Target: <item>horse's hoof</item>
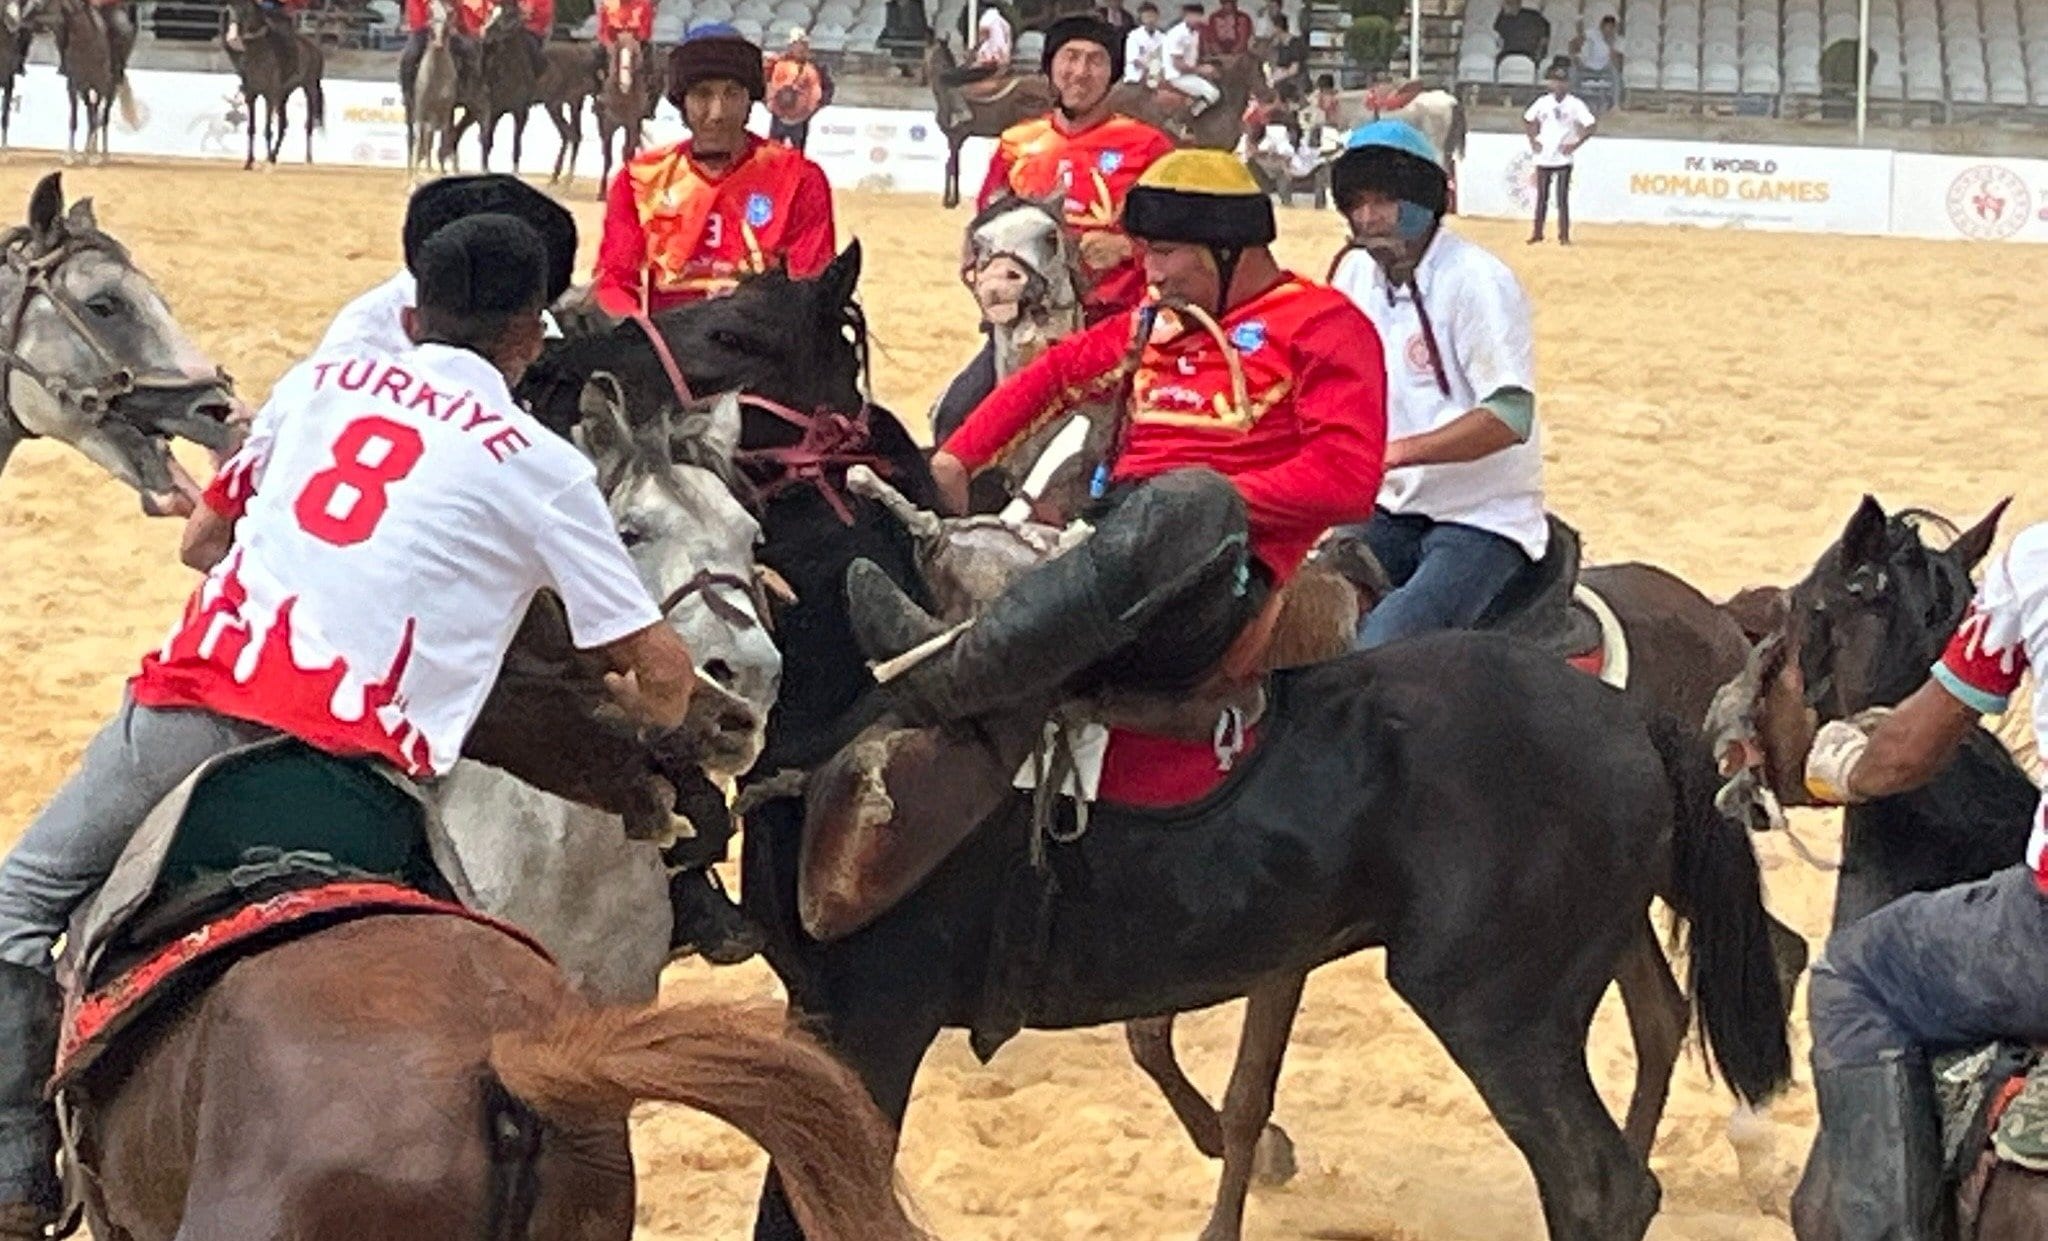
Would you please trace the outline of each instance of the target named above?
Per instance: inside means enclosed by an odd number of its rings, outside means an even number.
[[[1254,1153],[1253,1176],[1255,1183],[1265,1186],[1282,1186],[1292,1181],[1299,1171],[1295,1148],[1291,1138],[1283,1128],[1277,1125],[1269,1124],[1262,1135]]]

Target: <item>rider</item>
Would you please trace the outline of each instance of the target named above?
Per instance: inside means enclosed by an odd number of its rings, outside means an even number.
[[[1928,1055],[2003,1038],[2035,1045],[2048,1039],[2048,801],[2043,801],[2023,862],[1982,881],[1903,897],[1834,934],[1811,969],[1809,1007],[1820,1130],[1815,1157],[1825,1161],[1825,1175],[1802,1186],[1826,1184],[1839,1241],[1939,1241],[1943,1211],[1942,1137]],[[1808,790],[1824,803],[1853,804],[1919,789],[1943,769],[1983,714],[2002,714],[2029,668],[2048,667],[2048,524],[2023,530],[1986,574],[1969,611],[1923,685],[1897,706],[1824,725],[1812,746],[1805,771]],[[2035,737],[2048,736],[2048,698],[2035,695]]]
[[[1202,57],[1206,60],[1250,51],[1255,23],[1251,15],[1238,7],[1237,0],[1219,0],[1219,10],[1203,23],[1201,42]]]
[[[1042,67],[1058,94],[1055,109],[1045,116],[1013,126],[1002,134],[977,202],[983,210],[1007,192],[1042,199],[1066,183],[1064,221],[1076,234],[1089,287],[1084,292],[1084,315],[1090,324],[1133,310],[1145,294],[1145,269],[1119,222],[1127,192],[1147,169],[1173,150],[1173,140],[1157,129],[1111,110],[1111,92],[1123,75],[1123,40],[1113,26],[1091,15],[1065,18],[1047,29]],[[979,355],[949,387],[935,412],[935,425],[942,433],[953,428],[996,384],[993,344],[985,343]]]
[[[601,0],[596,12],[598,18],[596,59],[600,75],[607,70],[610,51],[621,32],[631,32],[645,56],[652,45],[656,8],[654,0]]]
[[[416,83],[419,66],[425,55],[431,33],[433,0],[404,0],[404,19],[408,34],[407,44],[401,53],[398,72],[402,94],[409,105]],[[449,17],[448,44],[462,74],[474,72],[476,52],[475,38],[482,27],[471,28],[472,15],[463,7],[455,6]]]
[[[519,9],[531,55],[535,80],[539,81],[546,71],[545,47],[552,37],[555,20],[555,0],[519,0]]]
[[[1335,204],[1351,225],[1351,247],[1337,263],[1331,284],[1351,298],[1375,324],[1386,347],[1390,442],[1386,454],[1387,476],[1371,521],[1347,532],[1362,537],[1397,587],[1365,618],[1356,641],[1361,648],[1428,631],[1471,627],[1514,579],[1545,553],[1548,543],[1533,372],[1533,338],[1528,301],[1511,270],[1487,251],[1443,226],[1449,183],[1435,149],[1419,131],[1402,121],[1380,119],[1354,130],[1331,172]]]
[[[1221,99],[1220,87],[1201,74],[1204,33],[1204,6],[1197,0],[1183,4],[1183,19],[1167,32],[1162,48],[1164,84],[1190,100],[1189,119],[1197,117]]]
[[[1385,430],[1384,379],[1374,329],[1341,294],[1282,270],[1269,249],[1276,233],[1274,208],[1243,164],[1225,152],[1183,149],[1149,168],[1125,202],[1125,228],[1143,243],[1145,271],[1165,302],[1113,316],[1053,346],[997,389],[931,459],[935,481],[955,508],[963,502],[971,474],[995,462],[1035,425],[1062,408],[1125,393],[1124,420],[1090,538],[1019,579],[959,636],[888,684],[889,708],[898,724],[929,727],[1031,702],[1086,670],[1098,669],[1124,687],[1168,691],[1202,682],[1277,587],[1289,579],[1327,526],[1365,515],[1380,475]],[[848,581],[854,616],[872,653],[929,629],[924,617],[879,574],[857,574]],[[1244,405],[1235,404],[1232,357],[1245,380]],[[1211,334],[1182,304],[1214,318],[1221,332]]]
[[[546,586],[561,594],[577,644],[607,653],[622,706],[664,729],[682,721],[695,682],[690,656],[649,597],[617,535],[588,459],[519,410],[508,387],[540,351],[547,256],[541,238],[519,220],[490,214],[455,222],[429,239],[419,254],[420,306],[407,315],[416,349],[317,355],[280,380],[246,443],[215,479],[184,532],[184,559],[207,573],[171,638],[144,659],[115,717],[86,747],[79,766],[0,865],[0,1238],[41,1237],[58,1204],[52,1116],[42,1097],[58,1034],[51,951],[75,906],[102,883],[147,813],[208,759],[268,735],[286,733],[330,754],[368,757],[416,779],[445,775],[459,753],[533,593]]]
[[[821,169],[798,151],[748,133],[745,127],[751,105],[765,98],[762,50],[727,27],[710,27],[693,34],[672,51],[669,62],[668,97],[683,114],[692,138],[639,155],[621,171],[611,186],[593,293],[598,306],[612,316],[649,313],[727,293],[744,277],[781,265],[795,278],[815,277],[837,254],[831,192]]]
[[[810,120],[833,99],[834,84],[828,69],[812,57],[807,32],[800,26],[791,28],[785,53],[770,59],[767,68],[767,103],[771,115],[770,138],[802,151],[806,148]]]

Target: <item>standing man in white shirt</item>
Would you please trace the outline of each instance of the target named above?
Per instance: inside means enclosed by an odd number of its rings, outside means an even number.
[[[1128,32],[1125,38],[1125,64],[1124,81],[1155,88],[1164,77],[1164,44],[1166,36],[1159,26],[1160,14],[1157,4],[1147,0],[1138,9],[1139,25]]]
[[[1569,67],[1558,61],[1546,73],[1549,93],[1533,102],[1524,114],[1525,129],[1534,157],[1537,179],[1534,223],[1529,245],[1543,242],[1549,200],[1554,186],[1557,202],[1559,243],[1570,245],[1569,193],[1575,154],[1592,135],[1598,121],[1583,100],[1569,91]]]
[[[165,643],[143,659],[112,719],[87,746],[76,769],[0,864],[0,1237],[40,1237],[60,1206],[54,1121],[41,1090],[52,1068],[59,1019],[51,949],[75,907],[103,883],[149,810],[210,758],[280,732],[334,756],[370,758],[416,779],[444,775],[457,759],[533,595],[545,587],[561,595],[575,644],[607,655],[620,703],[647,723],[669,729],[682,722],[696,679],[690,656],[649,595],[617,534],[590,461],[519,409],[508,388],[540,352],[548,250],[530,225],[490,213],[443,227],[417,255],[418,305],[404,313],[415,346],[397,354],[357,348],[312,357],[280,381],[243,446],[215,478],[184,532],[183,558],[206,574]]]
[[[1381,337],[1387,373],[1388,419],[1387,471],[1372,520],[1345,532],[1363,538],[1396,587],[1363,621],[1355,644],[1362,650],[1415,634],[1474,626],[1504,591],[1548,550],[1541,439],[1536,420],[1530,304],[1514,275],[1497,257],[1442,226],[1450,187],[1437,150],[1417,129],[1399,120],[1379,120],[1354,130],[1330,172],[1335,203],[1349,223],[1352,238],[1330,281],[1360,307]]]
[[[1189,117],[1198,116],[1220,99],[1220,91],[1216,84],[1201,76],[1201,37],[1205,10],[1202,4],[1191,0],[1183,6],[1183,19],[1166,33],[1163,50],[1165,84],[1193,101]]]

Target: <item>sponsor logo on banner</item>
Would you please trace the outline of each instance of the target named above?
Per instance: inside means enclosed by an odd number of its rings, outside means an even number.
[[[1964,236],[1979,240],[2001,240],[2012,237],[2024,227],[2032,213],[2032,197],[2026,183],[2016,174],[2001,166],[1987,164],[1967,168],[1955,177],[1945,197],[1949,219]]]

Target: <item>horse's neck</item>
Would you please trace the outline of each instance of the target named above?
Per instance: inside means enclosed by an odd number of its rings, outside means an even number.
[[[2040,800],[2038,791],[1990,733],[1976,728],[1955,758],[1925,787],[1850,809],[1845,819],[1844,865],[1857,874],[1860,887],[1889,898],[1973,881],[2022,860]]]

